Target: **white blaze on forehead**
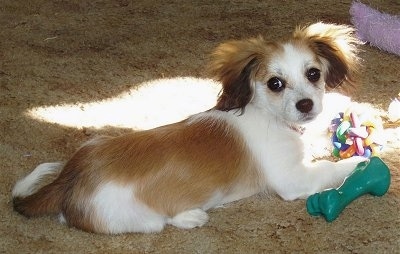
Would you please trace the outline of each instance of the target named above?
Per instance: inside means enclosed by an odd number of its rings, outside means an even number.
[[[304,80],[305,78],[305,71],[310,68],[314,67],[315,68],[319,67],[314,55],[311,50],[306,47],[302,47],[291,43],[283,44],[283,50],[281,51],[272,58],[269,67],[269,71],[274,74],[286,80],[289,83],[287,84],[290,88],[293,85],[292,82]]]

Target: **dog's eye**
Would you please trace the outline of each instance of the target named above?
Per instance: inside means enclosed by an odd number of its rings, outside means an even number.
[[[267,81],[267,85],[270,90],[274,92],[278,92],[282,91],[285,87],[285,82],[282,80],[276,77],[273,77]]]
[[[310,82],[317,82],[320,78],[320,70],[315,68],[312,68],[308,70],[306,74],[307,78]]]

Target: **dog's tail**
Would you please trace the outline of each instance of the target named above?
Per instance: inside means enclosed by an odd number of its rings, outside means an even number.
[[[61,206],[64,195],[65,188],[62,188],[56,180],[63,167],[62,163],[43,163],[38,166],[28,175],[17,182],[12,192],[14,210],[27,217],[33,217],[41,215],[54,214],[58,214],[61,210]]]

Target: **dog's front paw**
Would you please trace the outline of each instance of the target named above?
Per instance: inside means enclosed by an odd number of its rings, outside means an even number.
[[[207,213],[201,209],[192,209],[194,210],[190,210],[182,212],[178,214],[172,218],[168,220],[168,224],[170,224],[179,228],[188,229],[199,227],[203,226],[208,220],[208,218],[209,218]]]
[[[362,156],[355,156],[345,159],[340,160],[338,163],[351,163],[357,165],[357,164],[362,162],[369,161],[369,158]]]
[[[368,162],[369,160],[368,158],[360,156],[356,156],[350,158],[341,160],[333,164],[334,166],[334,170],[333,170],[329,180],[328,179],[329,183],[325,188],[334,188],[338,186],[340,184],[356,169],[357,165],[364,162]]]
[[[336,165],[338,168],[338,170],[341,170],[346,172],[346,174],[350,174],[357,166],[360,163],[369,161],[369,158],[368,158],[361,156],[356,156],[341,160],[336,163]]]

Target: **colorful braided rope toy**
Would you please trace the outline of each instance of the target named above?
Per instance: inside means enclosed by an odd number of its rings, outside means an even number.
[[[365,114],[359,116],[354,112],[348,111],[344,113],[339,113],[337,117],[332,120],[329,129],[332,135],[333,153],[334,156],[342,159],[349,158],[353,156],[363,156],[369,158],[372,156],[379,156],[383,143],[380,139],[380,135],[381,127],[377,120],[372,118]]]

